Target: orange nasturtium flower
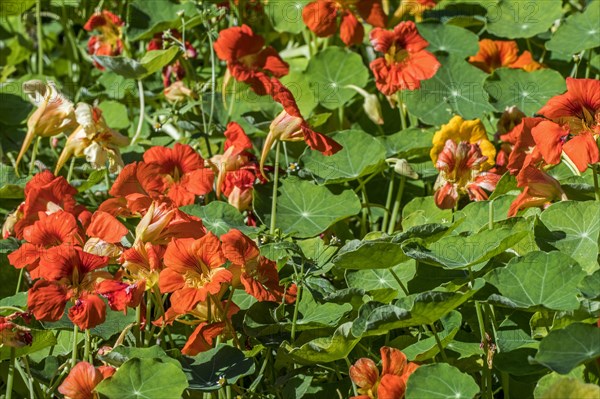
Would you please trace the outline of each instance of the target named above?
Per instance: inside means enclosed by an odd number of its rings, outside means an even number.
[[[88,42],[88,53],[92,55],[109,56],[116,56],[121,54],[123,50],[122,33],[122,27],[124,23],[118,16],[106,10],[102,10],[104,11],[93,14],[88,20],[84,26],[85,31],[91,31],[96,30],[100,34],[91,36]],[[95,62],[94,63],[98,69],[102,70],[105,68]]]
[[[28,295],[28,307],[38,321],[58,321],[62,316],[67,302],[71,301],[75,304],[69,309],[68,315],[72,322],[82,330],[92,328],[104,322],[106,314],[106,305],[94,291],[97,282],[102,279],[112,278],[111,274],[105,271],[97,270],[104,268],[108,263],[108,258],[86,253],[78,247],[58,246],[50,249],[41,259],[38,267],[41,278],[35,282]]]
[[[22,158],[36,136],[43,137],[52,137],[64,132],[67,132],[76,127],[76,122],[73,103],[66,98],[63,94],[58,91],[54,83],[50,81],[46,83],[39,80],[31,80],[23,83],[23,90],[28,96],[30,100],[37,108],[30,116],[27,123],[28,129],[24,142],[16,160],[16,166],[17,168]]]
[[[157,165],[159,173],[165,182],[167,195],[178,206],[188,205],[193,204],[197,195],[204,195],[212,191],[214,176],[212,169],[205,167],[205,163],[201,156],[190,146],[177,143],[172,149],[155,145],[143,154],[144,163]]]
[[[68,399],[96,399],[100,397],[94,391],[97,385],[103,380],[111,376],[116,372],[115,368],[108,366],[101,366],[97,368],[87,362],[83,361],[76,364],[65,379],[62,384],[58,387],[58,391]]]
[[[254,33],[250,27],[244,24],[240,27],[233,27],[225,29],[219,32],[219,36],[214,45],[215,52],[219,59],[227,62],[228,69],[223,82],[223,88],[227,86],[231,76],[237,80],[248,84],[259,96],[272,93],[271,77],[279,78],[288,74],[289,70],[288,64],[282,60],[277,51],[271,46],[265,47],[265,41],[263,37]]]
[[[441,65],[433,54],[425,50],[429,43],[418,33],[415,23],[411,21],[400,22],[392,31],[380,28],[376,28],[370,33],[370,40],[375,50],[385,55],[371,62],[370,67],[373,72],[377,89],[387,96],[391,96],[400,90],[414,90],[419,88],[422,80],[430,79],[434,76]]]
[[[338,29],[338,16],[341,15],[341,21],[339,25],[340,35],[341,40],[348,46],[361,44],[364,37],[364,28],[356,16],[362,17],[365,21],[373,26],[383,28],[387,22],[387,17],[383,10],[382,4],[382,0],[317,0],[310,3],[305,6],[302,14],[304,22],[310,30],[320,37],[328,37],[333,35]]]
[[[467,194],[472,200],[484,200],[488,198],[486,191],[493,191],[501,176],[487,171],[493,167],[496,153],[494,145],[489,141],[483,124],[478,120],[465,121],[459,116],[455,116],[433,136],[433,145],[430,155],[436,167],[440,172],[435,185],[436,191],[434,196],[437,206],[443,209],[450,209],[456,206],[460,196]]]
[[[541,207],[545,208],[549,206],[553,200],[568,200],[558,181],[546,173],[528,164],[517,176],[517,185],[524,188],[523,192],[513,201],[509,209],[508,216],[511,217],[516,215],[519,210],[531,207]]]
[[[351,366],[349,371],[351,379],[358,387],[359,396],[355,396],[349,399],[402,399],[404,396],[408,379],[413,372],[419,367],[416,363],[408,362],[404,353],[397,349],[385,346],[380,349],[382,361],[382,369],[381,376],[374,361],[367,358],[361,358],[355,364]]]
[[[518,55],[519,49],[516,41],[496,41],[489,39],[482,39],[479,43],[479,50],[477,54],[469,58],[469,62],[480,69],[488,73],[492,73],[496,69],[503,67],[518,69],[522,69],[528,72],[541,69],[542,65],[534,60],[529,51],[524,51],[520,56]]]
[[[164,259],[165,267],[160,273],[159,286],[162,293],[172,292],[171,301],[172,307],[175,313],[182,314],[192,310],[199,302],[203,302],[212,295],[216,295],[221,291],[222,285],[232,283],[232,273],[224,267],[226,260],[222,252],[220,240],[210,232],[201,238],[196,240],[188,238],[184,239],[174,239],[168,244]]]

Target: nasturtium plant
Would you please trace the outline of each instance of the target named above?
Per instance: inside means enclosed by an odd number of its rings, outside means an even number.
[[[287,399],[401,399],[598,398],[600,370],[600,1],[460,0],[126,1],[54,0],[2,2],[0,10],[0,390],[2,398]]]

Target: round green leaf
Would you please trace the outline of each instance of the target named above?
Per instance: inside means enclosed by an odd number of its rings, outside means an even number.
[[[305,5],[312,1],[310,0],[290,0],[286,1],[274,1],[264,5],[266,13],[270,19],[274,29],[278,32],[287,32],[295,34],[301,33],[305,26],[302,16],[302,12]]]
[[[246,225],[242,214],[234,206],[222,201],[214,201],[205,206],[193,205],[187,205],[180,208],[183,212],[201,218],[204,226],[210,231],[219,237],[232,229],[237,229],[246,234],[252,233],[254,229]]]
[[[349,287],[359,288],[368,291],[387,289],[391,289],[400,293],[402,288],[391,271],[392,269],[396,275],[405,286],[414,277],[416,268],[414,260],[409,260],[391,268],[391,270],[385,269],[348,270],[346,274],[346,280]]]
[[[409,378],[407,384],[405,398],[408,399],[471,399],[479,393],[479,387],[472,377],[462,372],[456,368],[446,363],[438,363],[440,364],[425,365],[418,368]]]
[[[513,39],[516,38],[529,38],[546,31],[551,27],[555,20],[560,19],[562,15],[562,0],[545,0],[542,2],[536,2],[529,0],[501,0],[498,5],[489,7],[486,15],[488,32],[500,37]]]
[[[298,237],[305,238],[314,236],[324,231],[336,222],[357,214],[361,209],[360,201],[352,189],[334,190],[323,186],[319,186],[303,180],[289,178],[282,181],[277,201],[277,212],[276,217],[277,227],[281,228],[285,233],[291,233]]]
[[[339,183],[354,180],[360,177],[377,172],[385,167],[385,162],[386,150],[383,144],[374,137],[360,130],[346,130],[330,136],[343,146],[343,150],[331,156],[326,156],[319,152],[307,148],[302,157],[303,164],[308,171],[325,180],[326,183]]]
[[[595,384],[586,383],[574,378],[562,377],[549,387],[538,399],[556,399],[560,398],[579,399],[595,399],[600,398],[600,387]]]
[[[171,29],[179,29],[182,24],[182,19],[185,18],[186,24],[186,28],[191,28],[196,22],[189,18],[197,14],[194,3],[186,3],[180,4],[167,0],[155,0],[151,1],[141,0],[135,0],[130,4],[127,17],[128,24],[127,31],[128,36],[131,41],[150,38],[156,33]],[[179,14],[183,11],[184,15]]]
[[[345,87],[347,85],[353,85],[362,88],[366,85],[369,75],[368,69],[365,66],[360,55],[349,50],[338,47],[329,47],[312,58],[309,63],[305,73],[309,81],[312,82],[312,88],[319,99],[320,104],[329,109],[336,109],[344,105],[356,95],[356,91]]]
[[[599,268],[597,258],[599,252],[600,220],[598,216],[600,212],[600,204],[595,201],[578,202],[574,201],[561,201],[547,208],[540,216],[541,225],[536,226],[535,234],[537,242],[541,249],[548,250],[557,249],[575,259],[587,273],[592,273]]]
[[[347,242],[340,250],[333,260],[334,265],[339,268],[360,270],[361,269],[388,269],[409,260],[402,250],[400,244],[389,242],[389,240],[382,239],[380,240],[352,240]]]
[[[183,368],[189,380],[189,390],[196,391],[215,391],[223,388],[223,381],[228,384],[235,384],[239,378],[248,375],[253,374],[255,370],[255,366],[252,359],[246,358],[240,350],[231,346],[222,344],[217,347],[201,353],[192,358],[185,358],[181,361],[184,363]]]
[[[492,111],[493,107],[488,102],[488,96],[483,87],[483,81],[488,75],[479,69],[471,65],[459,56],[451,56],[447,57],[438,57],[442,65],[434,77],[421,83],[420,89],[403,93],[408,110],[427,124],[440,125],[448,122],[456,113],[466,119],[472,119],[480,117],[486,112]]]
[[[399,299],[388,305],[372,301],[365,304],[359,309],[358,317],[353,321],[352,334],[357,337],[363,336],[382,335],[393,329],[415,326],[424,324],[428,325],[438,320],[451,311],[457,308],[465,302],[484,286],[484,280],[476,279],[472,288],[458,287],[455,292],[441,291],[427,291]]]
[[[500,68],[493,73],[486,81],[484,85],[485,90],[489,93],[491,100],[491,104],[500,112],[504,111],[507,107],[516,106],[527,115],[532,115],[536,112],[553,96],[563,93],[566,89],[565,81],[561,74],[556,71],[549,69],[545,69],[529,72],[518,69]]]
[[[404,207],[402,211],[402,226],[405,231],[413,227],[425,224],[438,223],[449,223],[452,219],[452,210],[438,208],[434,201],[433,196],[427,197],[417,197],[413,199],[407,204]]]
[[[575,54],[587,49],[595,48],[600,46],[600,1],[597,0],[590,3],[582,14],[580,13],[569,16],[563,24],[561,24],[556,32],[546,44],[546,48],[550,51],[567,54]]]
[[[423,23],[417,25],[418,31],[429,43],[427,50],[431,52],[443,52],[456,55],[463,58],[476,54],[479,49],[478,39],[477,35],[466,29],[454,25],[444,24]]]
[[[561,374],[566,374],[578,365],[595,359],[600,357],[600,329],[596,325],[592,325],[579,323],[574,323],[563,329],[552,331],[541,341],[538,352],[534,358],[529,360],[543,365],[548,368]]]
[[[412,127],[392,135],[380,137],[387,150],[386,157],[390,157],[395,156],[399,158],[407,158],[415,156],[428,156],[432,145],[432,139],[436,129],[427,129],[415,127]]]
[[[402,350],[409,361],[416,361],[421,362],[432,358],[439,353],[439,347],[434,336],[425,338],[407,347]],[[440,319],[444,329],[437,334],[443,347],[446,347],[453,339],[461,327],[462,317],[461,313],[457,311],[452,311]]]
[[[104,116],[108,125],[109,126],[114,129],[124,129],[129,127],[130,123],[126,106],[118,102],[114,101],[104,101],[99,104],[99,108],[101,109]]]
[[[578,264],[570,257],[558,251],[548,253],[536,251],[523,256],[514,258],[503,268],[496,269],[487,274],[486,279],[489,283],[497,287],[501,294],[512,301],[518,306],[525,309],[541,306],[554,310],[576,310],[580,304],[577,297],[579,293],[578,286],[585,275]]]
[[[177,399],[181,398],[183,392],[188,386],[188,382],[183,371],[172,363],[166,363],[158,359],[143,358],[145,359],[132,358],[122,365],[113,376],[103,381],[96,387],[96,391],[110,399]]]
[[[446,236],[431,244],[425,246],[422,240],[416,239],[405,242],[401,247],[408,256],[420,261],[449,269],[464,269],[486,261],[499,254],[517,243],[527,235],[527,231],[517,231],[507,228],[499,228],[491,230],[485,230],[469,236]]]
[[[283,348],[294,361],[303,364],[327,363],[346,358],[360,339],[354,337],[351,332],[352,322],[347,322],[336,329],[332,336],[322,337],[314,339],[298,347],[294,347],[289,344],[284,343]]]

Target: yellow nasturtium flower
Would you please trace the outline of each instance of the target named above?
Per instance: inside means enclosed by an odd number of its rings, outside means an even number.
[[[465,120],[459,116],[454,116],[448,124],[442,125],[441,129],[434,134],[433,141],[433,146],[430,152],[431,158],[434,164],[437,162],[439,154],[443,151],[447,140],[451,140],[458,144],[461,142],[467,142],[471,144],[479,144],[482,155],[487,157],[487,160],[481,164],[480,171],[491,169],[495,163],[496,150],[493,144],[489,140],[484,126],[479,119],[469,120]]]

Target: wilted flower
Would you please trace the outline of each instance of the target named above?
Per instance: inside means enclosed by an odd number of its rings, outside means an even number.
[[[25,153],[36,136],[45,137],[51,137],[68,131],[76,127],[76,121],[73,104],[58,91],[54,83],[50,81],[46,83],[39,80],[31,80],[23,83],[23,90],[28,96],[31,101],[37,108],[30,116],[27,123],[28,129],[24,142],[16,160],[17,168]]]
[[[33,338],[29,328],[27,328],[14,323],[13,322],[16,318],[23,317],[25,313],[15,313],[6,317],[0,316],[0,347],[5,346],[16,348],[27,346],[32,344]]]
[[[108,127],[100,109],[84,103],[79,103],[75,111],[77,121],[80,125],[68,138],[65,147],[60,156],[55,169],[56,174],[71,156],[81,157],[85,156],[87,160],[93,168],[98,169],[105,168],[108,161],[110,171],[114,173],[120,171],[124,165],[118,148],[129,144],[129,139],[118,132]]]

